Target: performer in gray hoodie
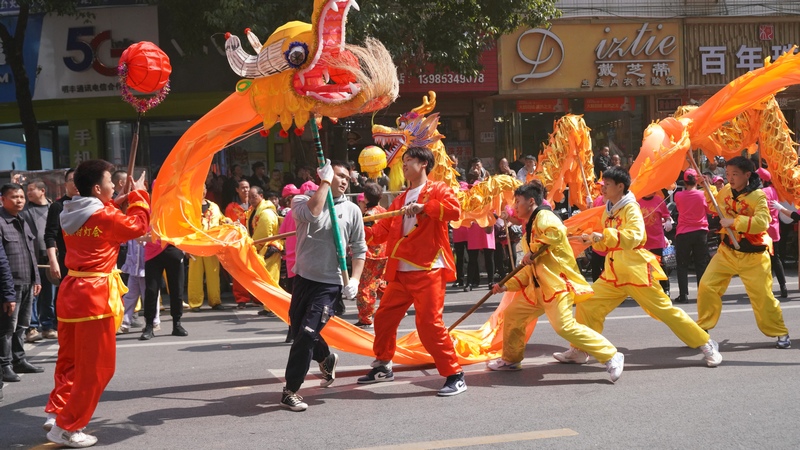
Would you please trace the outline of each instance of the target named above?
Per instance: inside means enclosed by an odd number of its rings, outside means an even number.
[[[289,313],[291,327],[290,334],[294,340],[290,352],[285,373],[286,385],[283,389],[281,406],[294,411],[304,411],[308,406],[297,393],[309,369],[311,360],[317,361],[323,376],[321,386],[326,387],[333,384],[338,355],[330,352],[327,344],[320,334],[325,325],[334,314],[334,305],[341,295],[351,299],[356,295],[367,249],[361,211],[355,203],[348,201],[345,195],[350,178],[349,167],[346,163],[337,161],[329,162],[317,170],[321,181],[319,189],[310,196],[304,195],[295,196],[292,203],[292,213],[297,226],[295,278]],[[342,239],[349,245],[352,258],[352,273],[348,285],[343,287],[329,211],[326,205],[329,189],[332,194]]]

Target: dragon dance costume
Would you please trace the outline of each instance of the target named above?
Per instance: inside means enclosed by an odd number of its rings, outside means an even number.
[[[423,203],[423,213],[416,216],[416,222],[409,232],[404,231],[404,220],[414,220],[401,215],[379,221],[376,225],[365,229],[367,244],[374,245],[386,242],[388,258],[384,277],[388,284],[375,315],[375,338],[373,350],[378,360],[391,361],[395,353],[398,327],[409,307],[414,304],[417,331],[424,347],[433,358],[440,375],[447,377],[462,372],[453,345],[442,318],[446,283],[455,279],[455,265],[448,238],[447,222],[459,219],[461,210],[453,190],[445,184],[428,180],[417,189],[418,195],[415,199],[413,189],[408,189],[394,199],[388,211],[395,211],[412,202]]]
[[[655,255],[643,248],[646,238],[642,213],[632,193],[628,192],[615,204],[606,207],[601,220],[604,226],[602,241],[592,244],[595,250],[607,252],[604,270],[600,277],[592,286],[595,294],[591,299],[577,304],[575,318],[579,322],[602,334],[605,317],[630,295],[646,312],[668,326],[678,338],[691,348],[698,348],[709,342],[709,335],[700,327],[681,309],[674,306],[657,281],[665,279],[666,275],[658,263]]]
[[[205,274],[208,295],[208,301],[210,308],[221,304],[219,268],[219,259],[215,256],[194,256],[189,258],[188,279],[188,303],[190,308],[200,308],[203,302],[203,279]],[[222,215],[220,210],[217,204],[209,200],[202,207],[202,214],[201,225],[203,230],[206,231],[214,227],[219,226]]]
[[[573,302],[581,302],[592,296],[593,291],[580,272],[567,239],[566,228],[548,207],[538,207],[533,213],[526,233],[528,238],[521,240],[524,252],[535,252],[545,243],[550,247],[505,284],[509,291],[518,291],[504,314],[503,339],[503,360],[509,363],[516,363],[523,360],[526,341],[526,327],[533,320],[545,313],[551,325],[558,335],[603,363],[609,361],[618,351],[605,337],[590,328],[577,322],[572,313]]]
[[[725,216],[734,219],[733,229],[739,241],[740,251],[734,248],[727,234],[723,235],[723,239],[717,253],[711,260],[700,282],[698,290],[698,325],[706,330],[714,328],[720,316],[722,307],[721,296],[725,291],[733,275],[739,275],[749,297],[758,327],[766,336],[775,337],[788,335],[779,303],[772,293],[772,283],[770,255],[772,244],[767,232],[771,218],[764,192],[749,186],[741,192],[734,192],[730,185],[726,185],[719,193],[716,198]]]
[[[84,428],[89,422],[96,408],[102,393],[115,371],[116,349],[115,333],[121,322],[124,308],[121,297],[127,290],[122,281],[116,266],[120,244],[144,235],[148,231],[150,213],[149,196],[145,191],[136,190],[129,194],[127,214],[119,210],[113,203],[105,204],[95,197],[76,197],[66,203],[61,216],[65,242],[69,250],[65,261],[69,272],[61,283],[58,310],[59,349],[54,378],[55,386],[50,395],[45,411],[57,415],[56,426],[71,432]]]

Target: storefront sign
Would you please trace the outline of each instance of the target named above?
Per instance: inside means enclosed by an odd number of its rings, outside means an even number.
[[[400,94],[426,92],[433,90],[437,92],[472,92],[493,93],[497,92],[498,82],[497,47],[486,51],[481,55],[480,60],[483,70],[475,76],[467,76],[451,72],[435,73],[433,65],[429,65],[423,72],[415,75],[404,73],[399,73]]]
[[[520,113],[552,113],[567,112],[569,107],[568,99],[564,98],[560,98],[558,99],[534,99],[518,100],[516,103],[516,110]]]
[[[635,97],[607,97],[605,98],[588,98],[584,99],[584,112],[596,112],[619,111],[633,111],[635,108]]]
[[[578,24],[556,24],[550,29],[522,29],[501,38],[499,47],[501,52],[500,83],[500,94],[564,90],[590,90],[597,91],[674,89],[681,85],[682,62],[682,50],[678,22],[643,22],[639,23]]]
[[[657,112],[674,112],[683,104],[683,100],[680,98],[657,98]]]
[[[794,22],[756,23],[689,23],[685,25],[685,30],[687,65],[687,85],[702,86],[725,84],[749,71],[763,67],[765,58],[769,57],[774,61],[787,52],[791,51],[793,45],[800,44],[800,29],[795,21]]]
[[[94,17],[87,20],[65,16],[32,16],[26,33],[23,51],[32,89],[34,100],[118,96],[120,87],[117,72],[118,59],[124,49],[132,43],[145,40],[158,43],[158,22],[157,7],[153,6],[108,8],[91,10]],[[0,102],[9,102],[15,99],[14,85],[9,66],[0,62]],[[8,25],[16,22],[16,17],[3,17],[3,22]]]

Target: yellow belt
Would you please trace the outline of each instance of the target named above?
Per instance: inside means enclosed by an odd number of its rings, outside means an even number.
[[[119,269],[114,269],[111,273],[97,272],[89,272],[75,271],[70,269],[67,275],[78,278],[88,278],[101,277],[108,278],[109,296],[108,303],[112,313],[80,318],[66,318],[58,317],[58,321],[69,322],[83,322],[93,320],[97,320],[113,316],[115,319],[115,329],[118,329],[122,322],[124,311],[124,306],[122,300],[122,296],[129,291],[124,284],[121,278]]]

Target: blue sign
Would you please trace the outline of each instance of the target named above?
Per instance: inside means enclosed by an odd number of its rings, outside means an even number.
[[[41,36],[42,31],[43,15],[31,15],[28,20],[23,46],[23,59],[26,71],[28,75],[30,84],[31,96],[35,91],[35,84],[38,65]],[[0,103],[16,102],[16,93],[13,76],[8,59],[3,53],[0,57]],[[4,16],[0,18],[0,22],[13,36],[16,30],[17,16]]]

